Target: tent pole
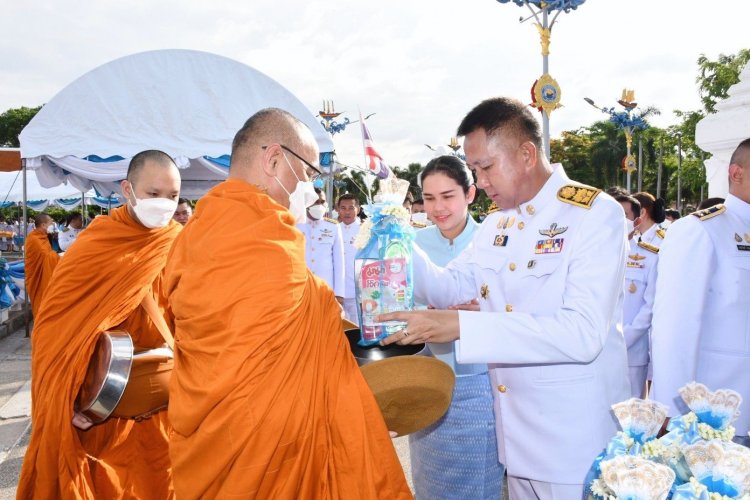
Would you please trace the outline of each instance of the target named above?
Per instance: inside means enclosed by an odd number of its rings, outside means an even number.
[[[82,225],[85,227],[86,218],[85,213],[85,192],[81,191],[81,205]]]
[[[23,246],[24,278],[24,316],[25,336],[30,338],[29,319],[29,303],[27,285],[26,254],[26,242],[28,234],[27,194],[27,169],[25,159],[22,166],[23,172]]]

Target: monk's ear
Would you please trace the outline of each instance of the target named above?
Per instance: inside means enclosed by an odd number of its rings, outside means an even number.
[[[261,166],[267,177],[276,177],[278,174],[278,170],[283,160],[281,147],[277,144],[272,144],[262,149]]]
[[[128,180],[126,179],[127,180],[122,180],[120,184],[121,190],[122,193],[124,198],[130,199],[134,193],[132,193],[132,186]]]

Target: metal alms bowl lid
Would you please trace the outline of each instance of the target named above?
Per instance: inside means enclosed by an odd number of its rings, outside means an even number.
[[[345,333],[349,342],[350,348],[357,361],[359,366],[375,361],[398,356],[411,355],[426,355],[427,352],[425,344],[402,345],[394,344],[387,346],[381,346],[377,344],[370,346],[362,346],[358,344],[360,337],[360,333],[359,329],[347,329]]]
[[[134,348],[132,339],[128,333],[123,331],[107,331],[100,335],[93,353],[82,385],[76,403],[76,410],[84,414],[95,423],[103,422],[114,410],[122,397],[129,378],[132,365]]]

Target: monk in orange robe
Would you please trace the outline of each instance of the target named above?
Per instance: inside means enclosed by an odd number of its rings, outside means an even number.
[[[26,288],[31,305],[33,317],[37,318],[42,301],[51,279],[53,272],[61,258],[53,249],[48,238],[48,229],[55,223],[49,215],[42,213],[35,216],[35,229],[28,234],[25,244],[25,260],[24,267]]]
[[[169,419],[173,427],[170,444],[175,492],[179,500],[225,498],[270,499],[404,499],[412,498],[379,408],[356,363],[342,330],[341,310],[331,289],[306,268],[304,235],[295,227],[295,217],[304,217],[306,207],[317,198],[311,184],[302,183],[317,169],[318,148],[310,131],[288,112],[268,108],[252,116],[234,138],[230,179],[210,190],[198,203],[194,215],[177,240],[167,263],[166,287],[175,321],[175,364],[170,387]],[[299,196],[304,185],[308,194]]]
[[[113,418],[92,427],[89,419],[74,410],[74,405],[100,332],[119,328],[130,333],[137,350],[159,347],[165,342],[140,303],[148,292],[153,295],[163,311],[166,305],[162,282],[167,255],[181,227],[171,220],[179,193],[180,181],[179,172],[169,156],[159,151],[145,151],[133,157],[122,190],[129,204],[113,210],[110,216],[98,216],[68,250],[46,295],[32,334],[32,436],[25,456],[17,494],[18,499],[168,499],[174,497],[168,449],[169,426],[165,410],[143,421]],[[161,206],[162,217],[158,218],[154,206]]]

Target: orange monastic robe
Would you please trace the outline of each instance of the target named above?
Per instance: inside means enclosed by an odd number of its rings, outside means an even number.
[[[140,304],[145,294],[153,292],[161,304],[165,304],[161,283],[168,252],[181,226],[173,221],[165,228],[150,230],[135,222],[124,206],[113,210],[112,216],[98,216],[65,255],[47,292],[32,335],[32,433],[18,486],[18,499],[167,499],[173,497],[167,435],[169,428],[165,411],[141,422],[113,418],[86,431],[80,431],[71,424],[75,401],[99,333],[117,327],[129,331],[137,347],[149,348],[165,343]]]
[[[60,260],[60,256],[53,250],[47,237],[47,233],[36,229],[29,233],[25,243],[26,256],[24,266],[26,288],[32,308],[32,312],[35,319],[37,318],[42,301],[47,289],[54,270]]]
[[[296,229],[290,212],[246,182],[231,179],[213,188],[198,204],[192,219],[179,236],[167,264],[166,287],[176,326],[175,369],[171,379],[169,415],[173,428],[170,447],[176,496],[179,500],[224,498],[291,499],[401,499],[412,498],[378,406],[359,369],[342,332],[341,314],[332,290],[306,268],[304,235]]]

